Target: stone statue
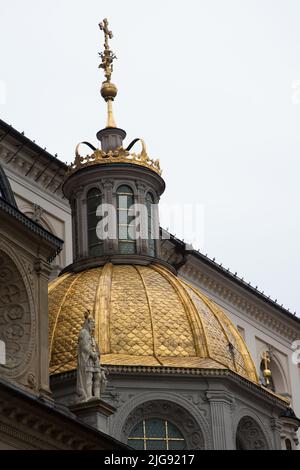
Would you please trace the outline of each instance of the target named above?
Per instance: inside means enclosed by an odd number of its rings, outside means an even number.
[[[103,393],[107,384],[106,373],[104,369],[100,364],[100,352],[94,337],[95,325],[95,321],[88,310],[85,314],[85,322],[79,334],[78,341],[77,377],[77,383],[76,390],[79,401],[83,402],[94,399],[100,399],[101,394]]]

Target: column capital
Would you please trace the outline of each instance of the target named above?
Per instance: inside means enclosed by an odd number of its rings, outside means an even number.
[[[207,392],[206,391],[206,396],[209,402],[214,402],[225,403],[231,405],[233,404],[235,400],[233,395],[230,393],[225,391],[219,390],[212,390]]]
[[[34,261],[34,268],[35,272],[39,275],[43,275],[49,277],[52,269],[49,263],[41,258],[36,258]]]

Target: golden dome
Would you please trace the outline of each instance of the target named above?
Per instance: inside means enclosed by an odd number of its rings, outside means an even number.
[[[101,351],[101,363],[106,365],[182,367],[186,368],[229,369],[257,383],[258,379],[252,359],[243,340],[232,323],[218,306],[197,290],[160,265],[143,266],[131,265],[115,265],[108,263],[104,266],[76,273],[66,273],[52,282],[49,287],[50,355],[50,373],[56,373],[76,369],[76,354],[78,334],[83,323],[85,309],[94,311],[96,326],[95,334]]]

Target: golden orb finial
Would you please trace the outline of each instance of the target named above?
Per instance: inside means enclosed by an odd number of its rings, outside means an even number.
[[[270,353],[269,351],[263,351],[262,356],[261,355],[264,364],[263,375],[265,379],[265,383],[267,387],[270,385],[270,380],[268,380],[272,377],[272,373],[268,366],[269,363],[271,362]]]
[[[118,91],[116,86],[111,82],[111,77],[113,70],[113,62],[116,57],[110,48],[108,40],[113,38],[113,33],[108,28],[108,20],[105,18],[99,25],[100,30],[104,32],[104,36],[105,40],[104,45],[104,52],[100,52],[99,54],[101,58],[101,63],[98,67],[103,69],[106,80],[102,84],[101,91],[101,95],[107,103],[107,108],[108,112],[107,117],[107,123],[106,127],[116,127],[113,114],[112,106],[112,102],[116,96]]]

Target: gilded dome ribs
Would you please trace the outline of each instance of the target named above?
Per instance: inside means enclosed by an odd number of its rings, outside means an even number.
[[[60,276],[53,280],[49,286],[48,293],[49,294],[63,282],[66,278],[70,276],[70,275],[71,274],[67,273]]]
[[[191,330],[193,337],[196,356],[203,357],[209,356],[209,348],[206,333],[200,318],[199,318],[197,310],[194,305],[184,288],[179,280],[175,278],[176,282],[174,280],[174,276],[169,274],[169,272],[159,266],[153,265],[153,269],[159,272],[172,286],[177,293],[184,307],[185,311]]]
[[[153,356],[153,338],[146,294],[142,281],[134,266],[122,265],[114,265],[112,273],[111,303],[110,318],[110,331],[111,353],[116,354],[139,356]]]
[[[94,312],[96,327],[96,338],[100,347],[102,363],[108,365],[138,366],[217,369],[230,369],[254,382],[258,382],[254,364],[243,340],[226,314],[203,294],[189,284],[175,276],[162,265],[117,265],[108,263],[101,267],[88,269],[77,274],[67,274],[52,282],[49,287],[50,369],[52,373],[63,372],[75,369],[78,333],[82,324],[84,310],[88,309]]]
[[[51,337],[50,338],[49,344],[50,356],[50,360],[52,355],[54,336],[55,336],[58,320],[65,301],[71,288],[76,280],[76,276],[71,282],[64,294],[62,300],[56,313],[52,317],[53,324]],[[54,292],[53,296],[49,297],[51,298],[49,299],[55,302],[55,294],[58,292]],[[68,279],[72,276],[71,275],[67,275],[67,276],[64,280]],[[49,289],[50,289],[49,293],[53,292],[52,291],[52,286],[51,284]],[[57,284],[53,288],[58,287]],[[50,305],[49,308],[50,310]],[[51,329],[51,324],[50,327]]]
[[[113,268],[111,263],[107,263],[100,272],[100,276],[95,298],[94,307],[94,316],[96,325],[95,334],[96,340],[98,343],[101,354],[108,354],[110,351],[110,307],[111,297],[112,275],[112,270]]]
[[[152,313],[151,304],[144,279],[140,270],[138,266],[134,266],[138,273],[140,277],[144,287],[147,300],[148,307],[149,309],[149,313],[151,326],[153,343],[153,355],[158,362],[162,365],[163,365],[157,356],[156,351],[156,342],[154,326],[153,321],[153,317]]]

